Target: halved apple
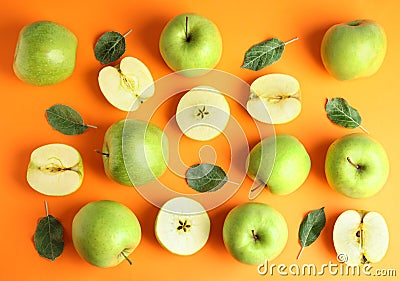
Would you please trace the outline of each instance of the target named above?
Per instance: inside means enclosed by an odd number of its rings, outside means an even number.
[[[176,120],[179,127],[186,136],[195,140],[206,141],[214,138],[221,134],[227,125],[230,117],[230,107],[224,95],[214,88],[209,86],[198,86],[187,92],[179,101],[176,112]]]
[[[138,109],[141,104],[154,94],[154,80],[149,70],[145,64],[138,59],[133,57],[126,57],[121,60],[119,65],[115,66],[106,66],[101,69],[98,76],[98,81],[101,91],[110,104],[123,111],[134,111]]]
[[[169,251],[174,254],[181,255],[191,255],[199,251],[206,243],[209,237],[210,229],[210,219],[204,207],[198,202],[192,199],[185,197],[176,197],[166,202],[161,208],[157,216],[155,224],[155,231],[156,237],[160,244]]]
[[[301,99],[300,86],[297,80],[292,76],[284,74],[267,74],[256,79],[250,86],[250,95],[246,107],[249,114],[255,119],[261,122],[271,124],[281,124],[289,122],[296,118],[301,113]]]
[[[35,190],[45,195],[58,196],[67,195],[76,191],[81,186],[84,173],[82,159],[80,153],[74,148],[68,145],[55,143],[56,144],[49,144],[36,148],[31,154],[27,172],[27,180],[30,186]]]
[[[389,242],[389,234],[386,222],[382,215],[377,212],[360,211],[352,210],[347,210],[338,217],[335,223],[333,231],[333,238],[334,246],[338,256],[341,255],[343,261],[350,265],[357,265],[369,263],[376,263],[382,260],[387,251]]]

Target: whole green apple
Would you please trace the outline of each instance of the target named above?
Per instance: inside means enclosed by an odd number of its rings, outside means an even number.
[[[364,198],[373,196],[381,190],[387,180],[389,172],[389,161],[384,148],[380,143],[368,135],[357,133],[343,136],[332,143],[328,149],[325,161],[325,172],[328,183],[333,189],[346,196],[353,198]]]
[[[38,21],[24,27],[20,32],[15,52],[13,67],[16,76],[21,80],[29,84],[41,86],[54,84],[62,81],[68,78],[72,73],[75,67],[76,53],[78,41],[75,35],[69,30],[60,24],[48,21]]]
[[[286,245],[288,237],[288,229],[287,224],[283,216],[275,209],[263,203],[249,202],[241,205],[237,206],[230,211],[226,217],[223,227],[223,240],[226,248],[232,256],[241,262],[249,264],[259,264],[265,262],[266,260],[270,261],[277,257],[282,252]]]
[[[370,20],[357,20],[335,25],[329,28],[324,35],[321,46],[321,55],[323,64],[329,73],[339,80],[347,80],[362,77],[367,77],[373,75],[380,67],[384,59],[386,52],[387,42],[384,29],[377,22]]]
[[[211,69],[215,67],[220,60],[222,53],[222,41],[220,33],[216,25],[208,19],[198,14],[182,14],[177,16],[167,23],[162,32],[160,37],[159,46],[160,52],[167,65],[174,71],[178,71],[192,69]],[[181,72],[186,76],[195,76],[206,72],[201,70],[197,71]]]
[[[82,207],[75,216],[72,223],[72,238],[75,249],[82,258],[91,264],[102,268],[112,267],[117,265],[126,259],[131,263],[128,257],[135,249],[141,241],[141,228],[138,220],[134,213],[129,208],[122,204],[111,200],[100,200],[102,201],[91,202]]]
[[[309,155],[301,142],[295,137],[290,135],[282,134],[281,135],[271,136],[264,139],[255,146],[250,152],[247,159],[247,173],[249,177],[263,186],[267,186],[272,193],[282,195],[291,193],[298,189],[304,182],[308,176],[311,166],[311,161]]]
[[[125,119],[112,124],[105,133],[103,148],[102,153],[105,172],[109,178],[121,184],[129,186],[141,186],[154,180],[163,174],[167,167],[168,155],[168,141],[167,137],[160,128],[145,121],[133,119]]]

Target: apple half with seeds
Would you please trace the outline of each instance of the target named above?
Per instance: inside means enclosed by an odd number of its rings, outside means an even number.
[[[80,154],[74,147],[64,144],[55,143],[53,144],[49,144],[36,148],[31,154],[29,165],[27,171],[27,180],[29,185],[35,190],[43,194],[53,196],[62,196],[70,194],[76,191],[81,185],[83,180],[84,172],[82,159]]]
[[[166,202],[161,208],[157,216],[155,224],[155,230],[156,238],[163,247],[174,254],[186,256],[194,254],[200,250],[206,243],[209,237],[210,229],[210,219],[204,207],[198,202],[196,200],[185,197],[176,197]]]
[[[123,111],[134,111],[138,109],[140,105],[154,94],[154,81],[152,75],[146,65],[138,59],[133,57],[124,57],[117,66],[106,66],[101,69],[98,76],[98,81],[101,91],[106,99],[110,103],[115,107]]]
[[[289,75],[276,73],[277,74],[267,74],[256,79],[250,86],[250,95],[246,105],[248,113],[255,119],[261,122],[271,124],[281,124],[290,122],[300,114],[301,110],[301,95],[299,82],[293,77]]]
[[[208,86],[198,86],[193,88],[183,95],[178,104],[176,112],[176,121],[183,134],[192,139],[202,141],[210,140],[220,135],[227,125],[230,118],[230,107],[224,95],[215,88]]]
[[[382,260],[387,251],[389,243],[389,234],[388,227],[384,218],[380,213],[371,211],[371,212],[366,211],[348,210],[340,214],[335,223],[333,231],[333,238],[334,246],[338,256],[341,255],[341,259],[350,265],[359,265],[369,263],[376,263]]]

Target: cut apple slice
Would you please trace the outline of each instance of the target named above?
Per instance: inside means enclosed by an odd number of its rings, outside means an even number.
[[[249,114],[255,119],[261,122],[271,124],[281,124],[289,122],[296,118],[301,113],[301,101],[300,86],[297,80],[292,76],[284,74],[267,74],[256,79],[250,86],[250,95],[246,107]]]
[[[206,141],[214,138],[221,134],[227,125],[230,117],[230,107],[224,95],[214,88],[207,86],[198,86],[187,92],[179,101],[176,112],[176,120],[179,127],[186,136],[195,140]]]
[[[166,202],[161,208],[157,216],[155,224],[155,232],[157,239],[161,245],[173,254],[182,255],[191,255],[199,251],[206,243],[209,237],[210,229],[210,220],[206,211],[202,205],[196,201],[192,199],[184,197],[177,197]]]
[[[76,191],[81,185],[84,173],[83,170],[83,165],[81,156],[75,148],[64,144],[47,144],[36,149],[32,152],[27,172],[27,180],[30,186],[35,190],[45,195],[58,196],[67,195]]]
[[[338,217],[335,223],[333,231],[333,238],[334,246],[338,256],[341,255],[343,261],[350,265],[358,265],[368,263],[376,263],[382,260],[385,255],[388,248],[389,240],[389,234],[387,225],[382,215],[376,212],[372,212],[351,210],[347,210]]]
[[[145,64],[136,58],[132,57],[126,57],[121,60],[120,64],[114,67],[112,66],[106,66],[100,70],[98,77],[98,81],[101,91],[110,104],[123,111],[134,111],[138,109],[141,104],[154,94],[154,80],[149,70]]]

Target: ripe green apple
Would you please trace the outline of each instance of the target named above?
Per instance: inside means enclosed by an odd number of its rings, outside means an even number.
[[[167,167],[168,155],[168,138],[160,128],[145,121],[133,119],[121,120],[111,125],[105,133],[103,148],[102,153],[105,172],[109,178],[121,184],[129,186],[141,186],[154,180],[163,174]]]
[[[340,80],[347,80],[362,77],[367,77],[373,75],[380,67],[384,59],[386,52],[387,42],[384,29],[377,22],[370,20],[357,20],[349,22],[334,25],[327,30],[323,38],[321,46],[321,55],[323,63],[328,72],[336,78]]]
[[[270,261],[277,257],[282,252],[286,245],[288,237],[288,229],[287,224],[283,216],[275,209],[263,203],[250,202],[234,207],[228,214],[225,219],[223,227],[223,240],[226,248],[232,256],[241,262],[249,264],[259,264],[265,262],[266,260]]]
[[[311,166],[311,161],[308,153],[302,143],[295,137],[290,135],[282,134],[281,135],[271,136],[264,139],[255,146],[250,152],[247,158],[247,173],[249,177],[263,186],[267,186],[272,193],[282,195],[291,193],[298,189],[304,182],[308,176]]]
[[[203,68],[204,69],[211,69],[215,67],[220,60],[222,53],[222,41],[220,33],[217,27],[212,21],[198,14],[182,14],[177,16],[167,23],[162,32],[160,37],[159,46],[160,52],[167,65],[174,71]],[[193,76],[203,74],[204,71],[184,72],[182,74],[186,76]]]
[[[389,172],[389,161],[384,148],[379,142],[368,135],[359,133],[354,133],[343,136],[332,143],[328,149],[325,161],[325,172],[328,183],[333,189],[346,196],[353,198],[365,198],[373,196],[380,191],[386,182]]]
[[[13,68],[16,75],[19,79],[29,84],[41,86],[54,84],[62,81],[68,78],[72,73],[75,67],[76,53],[78,41],[75,35],[69,30],[63,26],[57,23],[48,21],[38,21],[24,27],[20,32],[15,52]]]
[[[72,223],[72,238],[75,249],[82,258],[93,265],[104,268],[116,266],[125,259],[131,263],[128,257],[135,249],[141,241],[141,229],[139,221],[133,212],[127,207],[121,203],[109,200],[100,200],[102,201],[91,202],[82,207],[75,216]]]

